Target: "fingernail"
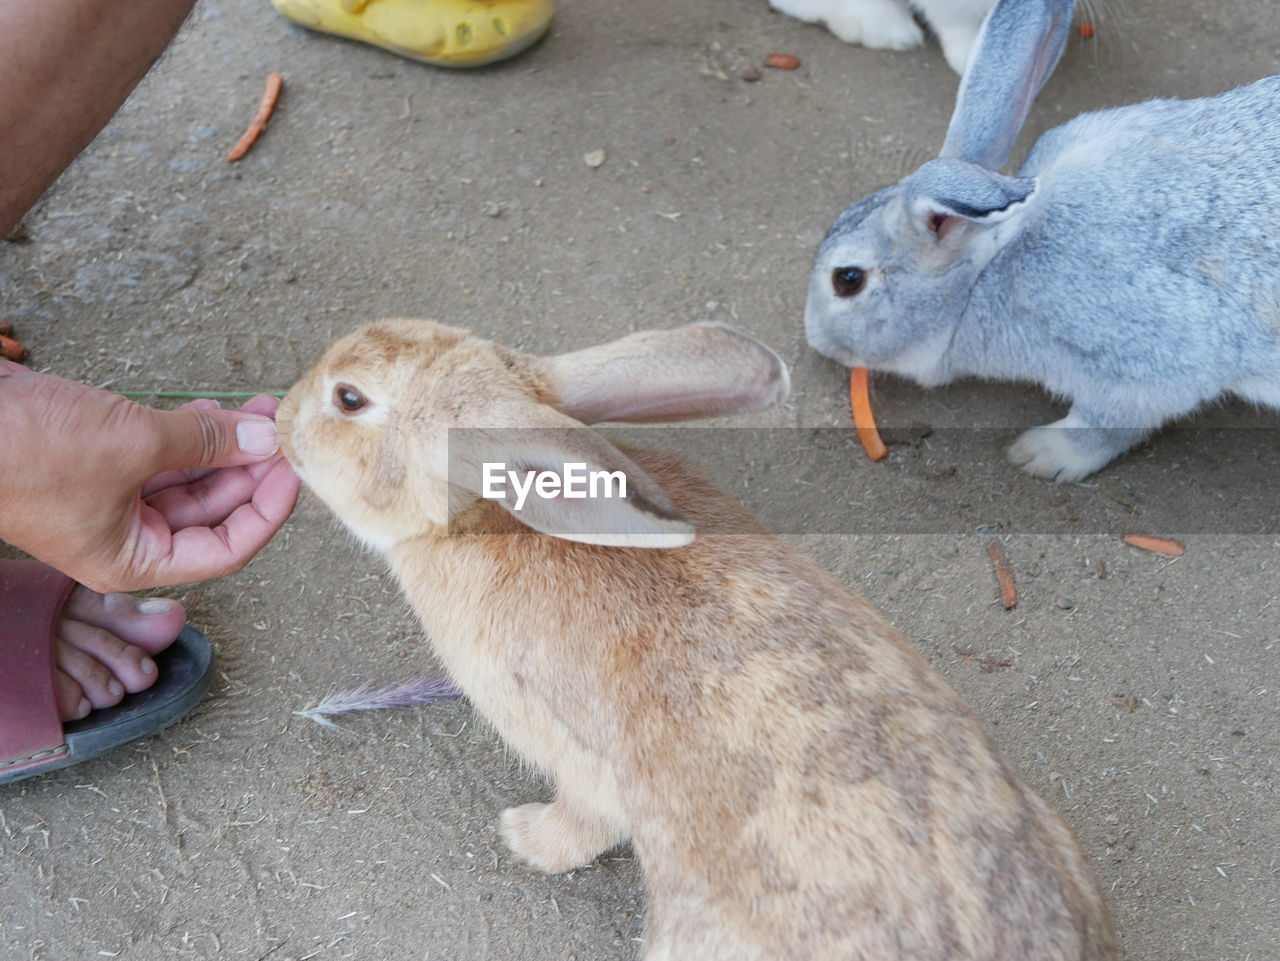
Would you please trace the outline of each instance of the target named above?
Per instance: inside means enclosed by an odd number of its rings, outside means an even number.
[[[156,673],[157,669],[155,662],[149,657],[144,657],[139,664],[141,671],[145,674],[151,675]]]
[[[171,610],[176,602],[166,598],[160,598],[148,598],[139,602],[136,608],[137,612],[144,615],[159,615],[167,613]]]
[[[119,696],[123,694],[124,690],[121,684],[113,678],[108,684],[108,691],[113,696]]]
[[[274,453],[279,446],[275,424],[268,419],[242,420],[237,426],[237,438],[240,449],[243,453],[258,456],[265,456]]]
[[[82,697],[77,707],[77,718],[84,718],[90,711],[92,706],[88,698]]]

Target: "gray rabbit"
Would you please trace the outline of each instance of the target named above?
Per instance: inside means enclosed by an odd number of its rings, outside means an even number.
[[[850,206],[837,220],[818,252],[808,291],[805,331],[812,347],[842,363],[898,373],[931,387],[966,375],[1036,382],[1072,403],[1067,417],[1024,433],[1009,449],[1009,458],[1037,476],[1072,482],[1096,471],[1165,423],[1229,392],[1261,405],[1280,405],[1280,75],[1209,99],[1156,101],[1084,114],[1042,136],[1015,177],[1000,174],[1034,98],[1062,55],[1072,17],[1074,0],[1000,0],[986,20],[960,91],[941,155],[903,180]]]

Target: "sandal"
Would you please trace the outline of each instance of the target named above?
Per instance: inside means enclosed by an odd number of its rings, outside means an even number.
[[[552,0],[271,0],[279,13],[301,26],[368,43],[406,57],[439,66],[458,68],[477,67],[514,56],[540,39],[550,26],[554,8]]]
[[[187,626],[173,643],[153,657],[158,669],[158,682],[144,691],[127,695],[115,706],[93,711],[83,719],[64,723],[60,720],[54,682],[54,630],[75,581],[43,565],[20,561],[0,561],[0,595],[5,601],[0,613],[0,742],[0,785],[84,761],[163,729],[190,711],[208,691],[214,671],[214,655],[207,636]]]

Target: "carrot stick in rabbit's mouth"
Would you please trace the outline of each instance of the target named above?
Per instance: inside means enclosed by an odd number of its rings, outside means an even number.
[[[852,415],[858,436],[867,454],[872,461],[878,461],[887,456],[888,451],[879,434],[871,404],[869,392],[869,372],[867,368],[857,367],[851,369],[850,391]]]

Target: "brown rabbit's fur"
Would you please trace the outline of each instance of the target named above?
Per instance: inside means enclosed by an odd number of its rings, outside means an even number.
[[[497,503],[476,499],[446,527],[439,516],[397,516],[404,534],[385,553],[449,673],[514,749],[548,773],[558,787],[555,802],[507,809],[502,834],[516,856],[545,871],[568,871],[630,837],[645,872],[650,902],[644,958],[651,961],[1096,961],[1115,956],[1107,909],[1072,834],[1056,814],[1018,779],[970,708],[874,610],[818,565],[791,549],[680,460],[656,452],[627,452],[696,529],[744,532],[700,535],[688,546],[667,550],[603,547],[529,531]],[[279,417],[285,451],[336,512],[367,538],[370,513],[441,503],[441,494],[410,490],[444,481],[417,472],[439,458],[405,433],[434,419],[484,420],[458,411],[478,403],[491,415],[510,398],[544,406],[566,395],[556,367],[433,324],[377,324],[339,342],[291,393]],[[324,412],[330,382],[368,373],[403,405],[370,430]]]

